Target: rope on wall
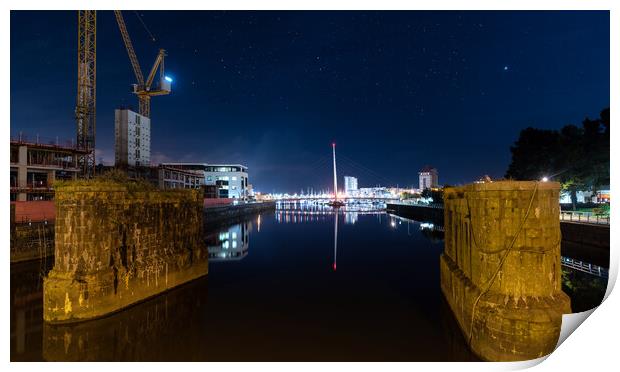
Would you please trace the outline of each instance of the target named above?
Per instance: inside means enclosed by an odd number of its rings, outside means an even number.
[[[505,262],[508,255],[514,246],[517,238],[521,232],[526,221],[530,213],[533,203],[535,197],[539,186],[539,181],[537,181],[533,190],[525,216],[521,222],[517,231],[509,245],[505,250],[505,252],[501,259],[499,264],[496,270],[491,278],[487,282],[484,286],[485,288],[477,297],[473,304],[472,311],[469,336],[468,341],[468,345],[471,349],[471,344],[473,336],[473,328],[475,316],[476,308],[479,301],[483,295],[487,293],[490,289],[496,278],[498,274],[501,270]]]

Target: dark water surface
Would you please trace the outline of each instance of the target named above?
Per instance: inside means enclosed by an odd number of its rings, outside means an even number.
[[[471,353],[441,293],[439,282],[439,256],[443,248],[441,236],[426,224],[395,218],[366,206],[363,212],[339,212],[337,218],[331,209],[317,207],[301,210],[289,206],[285,210],[249,217],[243,222],[221,227],[205,233],[210,255],[209,275],[105,318],[72,325],[50,326],[42,323],[41,274],[50,269],[50,263],[38,262],[11,266],[11,360],[49,360],[62,361],[85,360],[120,361],[465,361],[478,360]]]

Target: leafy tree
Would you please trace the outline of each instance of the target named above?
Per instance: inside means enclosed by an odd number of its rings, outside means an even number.
[[[433,203],[439,204],[443,204],[443,196],[444,192],[443,189],[432,189],[431,192],[431,196],[433,200]]]
[[[576,206],[576,196],[578,190],[591,189],[595,192],[602,185],[609,183],[610,160],[609,128],[610,124],[609,107],[601,111],[599,118],[592,120],[588,118],[584,119],[581,127],[573,125],[566,125],[560,130],[542,130],[529,127],[521,131],[519,138],[511,148],[512,160],[506,173],[506,178],[521,180],[538,180],[545,176],[559,181],[562,185],[562,191],[570,193],[574,210]]]
[[[545,130],[529,127],[521,131],[519,138],[510,149],[512,154],[512,161],[506,174],[506,178],[521,180],[539,179],[547,175],[551,174],[556,167],[558,153],[561,147],[560,140],[560,135],[557,131],[551,130]]]
[[[416,193],[406,192],[402,192],[400,196],[402,200],[412,199],[420,197],[421,195]]]
[[[426,198],[428,198],[432,197],[432,193],[430,189],[431,188],[425,188],[421,193],[421,197]]]

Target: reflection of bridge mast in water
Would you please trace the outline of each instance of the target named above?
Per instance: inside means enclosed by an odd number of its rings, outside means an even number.
[[[338,211],[337,209],[334,215],[335,219],[334,220],[334,255],[333,270],[336,271],[337,267],[337,246],[338,226]]]

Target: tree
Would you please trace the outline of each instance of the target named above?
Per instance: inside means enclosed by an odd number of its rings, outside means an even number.
[[[506,178],[521,180],[539,179],[552,173],[557,165],[558,153],[560,150],[560,136],[558,132],[553,130],[545,130],[528,127],[520,132],[519,138],[510,149],[512,156],[512,161],[506,173]]]
[[[430,188],[425,188],[421,193],[421,197],[425,198],[429,198],[433,196],[432,195]]]
[[[584,118],[581,127],[573,125],[566,125],[560,131],[554,130],[543,130],[529,127],[521,131],[519,138],[511,148],[512,160],[506,173],[506,178],[521,180],[536,180],[546,177],[554,178],[562,184],[562,191],[570,193],[574,210],[576,206],[577,190],[590,189],[595,192],[601,185],[609,184],[610,154],[609,135],[610,119],[609,108],[602,110],[598,119]]]

